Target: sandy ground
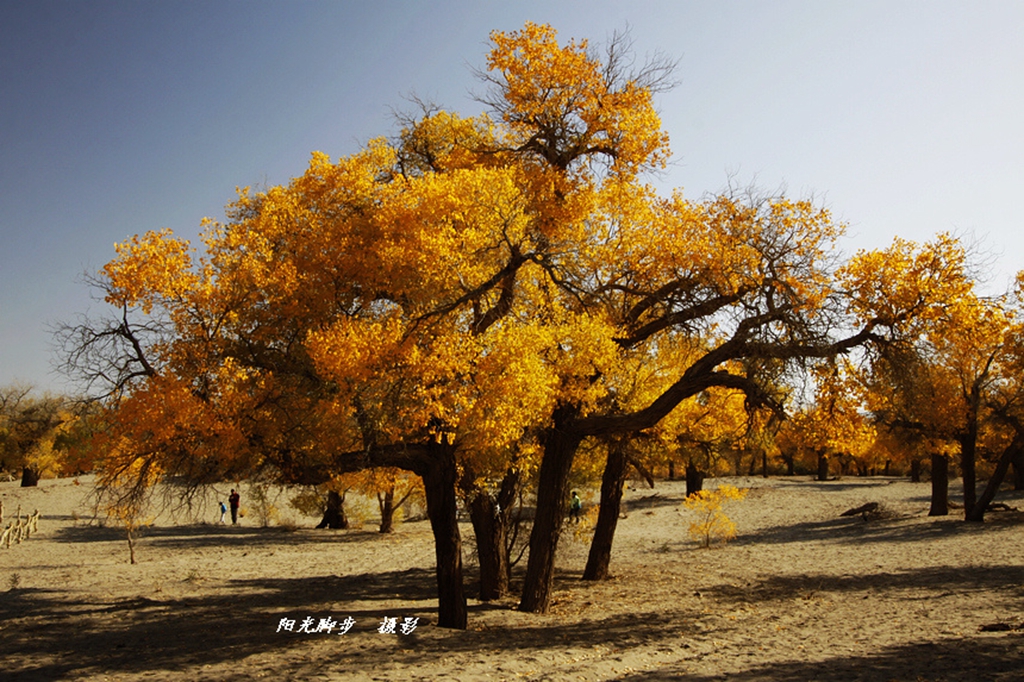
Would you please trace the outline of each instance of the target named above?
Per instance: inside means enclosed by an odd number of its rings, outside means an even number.
[[[39,533],[0,554],[0,679],[27,680],[521,680],[798,680],[906,682],[1024,680],[1024,512],[1000,512],[982,526],[927,517],[929,485],[879,478],[830,481],[749,478],[721,480],[751,488],[748,498],[726,508],[740,530],[736,541],[710,550],[698,548],[685,531],[693,515],[683,506],[684,484],[673,481],[627,491],[612,562],[613,579],[595,584],[580,581],[588,539],[563,535],[554,604],[549,615],[519,614],[512,599],[489,604],[470,599],[470,629],[458,632],[433,626],[436,606],[431,537],[427,521],[404,522],[393,535],[377,535],[370,523],[360,530],[328,531],[307,528],[256,527],[252,513],[236,527],[218,525],[212,502],[206,523],[173,523],[159,516],[138,542],[138,565],[130,565],[123,532],[89,523],[89,481],[43,481],[36,490],[0,483],[7,518],[17,509],[42,511]],[[840,517],[842,510],[876,501],[887,511],[880,519]],[[473,596],[474,562],[467,551],[467,587]],[[1007,492],[1001,500],[1024,509],[1024,496]],[[395,619],[395,635],[377,631],[385,618]],[[409,635],[401,627],[418,618]],[[347,618],[355,624],[339,635]]]

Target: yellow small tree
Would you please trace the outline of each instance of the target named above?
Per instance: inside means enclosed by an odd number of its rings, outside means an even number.
[[[684,503],[687,508],[697,512],[697,520],[689,525],[689,534],[705,548],[710,547],[712,541],[715,537],[725,543],[736,536],[736,527],[734,522],[726,516],[722,509],[725,503],[730,500],[741,500],[745,498],[748,490],[725,485],[713,490],[702,490],[688,496]]]
[[[129,498],[124,498],[107,506],[107,515],[118,525],[124,528],[129,546],[130,564],[135,565],[136,561],[135,542],[139,529],[151,523],[141,518],[141,507],[137,500]]]

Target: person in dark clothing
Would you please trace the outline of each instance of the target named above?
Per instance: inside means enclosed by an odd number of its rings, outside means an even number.
[[[229,496],[229,503],[231,512],[232,522],[233,525],[237,524],[237,520],[240,501],[240,495],[235,489],[231,489],[231,492]]]

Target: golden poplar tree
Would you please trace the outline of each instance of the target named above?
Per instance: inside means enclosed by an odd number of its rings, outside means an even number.
[[[635,69],[616,38],[602,56],[584,41],[559,42],[553,28],[528,23],[521,31],[493,33],[485,71],[487,112],[471,119],[432,109],[407,121],[396,140],[372,139],[359,152],[337,160],[316,152],[305,173],[283,186],[239,193],[223,223],[207,221],[200,250],[166,231],[148,233],[123,243],[96,280],[117,315],[104,322],[68,326],[63,334],[70,365],[109,398],[106,468],[114,480],[137,471],[143,485],[165,475],[196,484],[254,476],[286,483],[323,484],[340,474],[375,467],[397,467],[421,476],[436,549],[440,626],[466,627],[456,491],[486,505],[497,483],[518,471],[537,472],[537,504],[521,610],[544,611],[548,605],[569,473],[583,439],[622,439],[652,428],[691,397],[743,394],[746,409],[777,408],[774,384],[780,370],[805,357],[828,357],[885,337],[918,314],[919,301],[894,299],[884,315],[868,315],[870,286],[890,264],[861,253],[837,287],[833,249],[843,227],[811,202],[733,192],[700,200],[658,196],[642,178],[669,158],[668,140],[655,111],[654,94],[668,83],[672,64],[657,59]],[[659,358],[659,372],[643,377],[652,358]],[[924,264],[916,278],[942,277]],[[733,407],[715,421],[733,422]]]

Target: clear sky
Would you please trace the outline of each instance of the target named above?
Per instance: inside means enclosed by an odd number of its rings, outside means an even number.
[[[165,227],[194,240],[203,217],[220,218],[238,186],[280,184],[302,173],[314,149],[336,157],[355,152],[368,138],[395,133],[391,110],[408,107],[403,97],[412,93],[465,114],[480,113],[472,68],[483,66],[490,30],[517,30],[527,21],[552,24],[562,37],[602,42],[614,31],[629,27],[639,56],[660,51],[679,60],[678,87],[657,100],[675,155],[671,168],[655,182],[665,192],[680,186],[692,198],[724,187],[730,178],[799,196],[816,195],[850,226],[845,250],[885,246],[896,235],[923,242],[939,231],[971,233],[994,255],[989,287],[1000,291],[1024,261],[1024,1],[868,1],[504,0],[311,1],[221,0],[214,2],[0,0],[0,387],[18,381],[46,390],[66,390],[61,378],[51,372],[51,326],[85,312],[104,312],[80,279],[114,257],[113,244],[134,234]]]

